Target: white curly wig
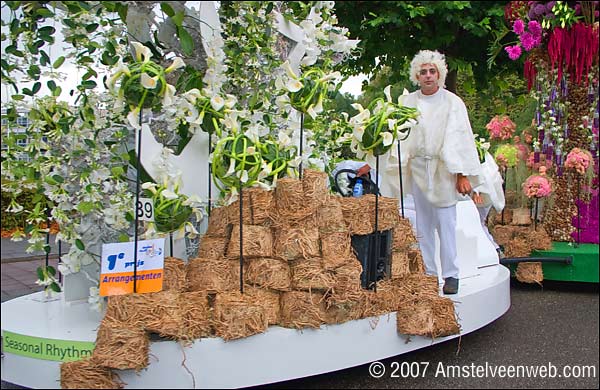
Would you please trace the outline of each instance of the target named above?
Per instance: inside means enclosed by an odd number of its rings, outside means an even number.
[[[431,64],[435,65],[439,73],[438,87],[442,88],[444,87],[446,78],[448,71],[447,65],[445,61],[445,56],[437,51],[421,50],[415,56],[412,60],[410,66],[410,79],[415,85],[419,85],[417,78],[417,76],[423,64]]]

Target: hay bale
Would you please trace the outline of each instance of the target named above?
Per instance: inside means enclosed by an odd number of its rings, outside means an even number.
[[[391,284],[395,285],[399,290],[401,294],[405,296],[418,295],[426,295],[439,296],[439,285],[437,276],[422,274],[411,273],[391,280]]]
[[[204,235],[201,239],[198,255],[198,257],[209,259],[218,259],[223,257],[225,253],[225,250],[229,241],[227,237],[217,236],[212,236]]]
[[[244,224],[242,229],[243,239],[243,255],[245,258],[260,257],[272,257],[272,237],[270,228],[261,226],[247,225]],[[231,236],[227,249],[227,257],[232,258],[239,258],[240,254],[240,242],[239,225],[233,225]]]
[[[253,287],[247,285],[244,289],[244,294],[248,296],[252,301],[254,303],[258,304],[263,307],[267,319],[268,325],[275,325],[279,324],[281,316],[280,301],[280,292],[272,290]]]
[[[531,252],[531,247],[527,240],[523,238],[519,237],[515,237],[509,241],[504,245],[504,251],[505,255],[509,258],[516,257],[528,257]]]
[[[531,215],[531,212],[529,208],[518,208],[512,210],[512,222],[510,222],[514,225],[529,225],[532,223],[530,213]],[[505,222],[506,220],[506,215],[505,217]]]
[[[333,291],[334,294],[343,291],[357,291],[361,289],[361,276],[363,269],[360,261],[352,254],[344,264],[333,271],[334,280],[335,280]]]
[[[179,302],[180,316],[182,321],[179,333],[179,339],[188,340],[192,340],[204,337],[209,337],[212,333],[212,310],[209,305],[208,299],[208,295],[206,291],[196,291],[192,292],[184,292],[179,295]]]
[[[219,237],[227,237],[229,233],[228,210],[227,206],[211,209],[210,216],[208,220],[208,227],[206,233],[207,236]]]
[[[244,191],[249,194],[253,221],[252,224],[257,225],[265,225],[270,224],[270,214],[274,206],[273,191],[268,190],[256,187]]]
[[[319,328],[325,321],[326,316],[325,297],[323,293],[299,291],[290,291],[281,294],[281,318],[280,325],[284,327],[300,329],[308,327],[313,328]]]
[[[253,222],[250,194],[247,190],[243,191],[242,216],[243,220],[243,224],[248,225],[252,225],[252,220]],[[240,216],[239,203],[239,199],[226,206],[227,212],[227,221],[229,225],[239,225]]]
[[[513,218],[513,213],[512,209],[509,209],[505,207],[504,210],[504,222],[502,222],[502,212],[497,213],[495,217],[495,225],[499,225],[501,226],[510,224]]]
[[[365,293],[361,286],[361,282],[360,278],[362,271],[362,264],[353,256],[353,260],[346,263],[335,270],[334,275],[335,282],[334,286],[326,300],[326,311],[325,322],[329,324],[340,323],[361,318],[364,308],[363,302]]]
[[[342,210],[345,223],[348,227],[351,235],[366,235],[371,233],[375,230],[370,217],[371,212],[369,198],[363,196],[361,197],[343,197],[339,199]]]
[[[318,208],[316,215],[318,226],[320,233],[324,234],[338,232],[346,232],[348,229],[344,220],[344,216],[340,202],[341,197],[337,196],[329,196],[329,197],[325,204]]]
[[[407,251],[393,251],[391,254],[391,278],[393,279],[402,277],[411,273],[410,266],[410,260]]]
[[[381,232],[392,229],[397,225],[399,218],[398,203],[398,199],[379,196],[378,199],[378,217],[377,230]],[[373,233],[375,229],[375,212],[376,200],[374,194],[367,194],[363,196],[369,204],[368,208],[372,227],[373,225]]]
[[[396,285],[389,280],[384,280],[376,283],[376,290],[366,290],[365,292],[363,304],[363,317],[369,317],[378,316],[387,313],[392,312],[397,310],[401,302],[405,299],[397,285]]]
[[[538,230],[530,230],[528,237],[528,242],[531,243],[532,250],[548,250],[552,248],[552,240],[544,228],[538,228]]]
[[[172,257],[167,257],[164,261],[164,269],[163,290],[185,291],[187,289],[186,264],[184,260],[178,258]]]
[[[322,259],[317,257],[306,259],[294,260],[290,262],[292,288],[296,290],[329,290],[335,285],[335,280],[333,272],[324,269]]]
[[[399,334],[425,336],[433,338],[441,337],[460,333],[460,328],[457,321],[453,302],[448,298],[436,296],[417,296],[405,302],[404,302],[397,312],[397,330]]]
[[[397,251],[401,250],[405,251],[414,248],[418,244],[411,225],[409,220],[405,218],[399,217],[398,221],[396,225],[392,231],[392,246],[391,244],[392,251]]]
[[[308,226],[303,228],[277,229],[275,233],[275,242],[273,250],[275,256],[285,260],[290,260],[302,258],[319,257],[321,254],[319,238],[319,231],[317,227],[312,227]]]
[[[348,262],[352,257],[353,252],[352,250],[350,234],[347,232],[337,232],[321,235],[321,246],[323,257],[324,269],[334,269]]]
[[[66,389],[118,389],[123,388],[125,384],[121,381],[117,374],[113,373],[110,369],[99,365],[89,358],[71,362],[63,362],[60,366],[60,378],[61,388]]]
[[[424,274],[425,272],[425,267],[423,258],[420,249],[416,248],[417,249],[412,249],[408,251],[409,265],[410,271],[411,273]]]
[[[329,195],[329,177],[326,172],[316,171],[317,170],[305,169],[303,173],[302,183],[305,196],[308,202],[316,207],[319,207],[327,202]]]
[[[240,268],[238,262],[222,258],[220,259],[210,259],[196,258],[188,263],[187,268],[188,289],[191,291],[207,291],[211,293],[215,293],[239,289]]]
[[[362,303],[364,294],[365,294],[364,290],[359,290],[353,293],[355,296],[353,300],[347,300],[341,301],[327,298],[326,303],[326,309],[324,317],[325,323],[330,324],[338,324],[353,320],[361,319],[363,315],[363,305]]]
[[[104,367],[124,370],[125,369],[134,369],[138,371],[148,366],[149,362],[148,356],[149,350],[149,338],[146,332],[139,326],[128,322],[120,321],[113,317],[107,315],[101,322],[97,335],[95,348],[92,355],[93,362]]]
[[[254,297],[236,292],[223,292],[215,295],[213,324],[216,336],[223,338],[225,340],[230,340],[242,338],[264,332],[268,326],[268,321],[263,306],[252,301]]]
[[[284,178],[277,181],[277,185],[274,196],[276,208],[270,216],[274,226],[297,226],[301,225],[308,226],[314,225],[314,216],[316,205],[310,203],[305,197],[303,187],[302,181],[290,178]],[[306,224],[312,222],[311,225]]]
[[[523,263],[518,263],[515,275],[518,281],[524,283],[536,283],[542,286],[543,276],[542,262],[525,262]]]
[[[291,290],[291,273],[289,264],[282,260],[271,258],[257,258],[247,261],[247,265],[244,271],[244,282],[264,288],[269,288],[274,290],[285,291]]]

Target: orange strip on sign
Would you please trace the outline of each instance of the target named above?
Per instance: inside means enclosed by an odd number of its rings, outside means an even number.
[[[101,274],[100,279],[100,296],[121,295],[133,293],[133,287],[134,283],[133,272],[128,272],[124,273],[119,273]],[[162,290],[163,274],[163,268],[154,270],[138,271],[137,274],[136,293],[142,293],[157,292]]]

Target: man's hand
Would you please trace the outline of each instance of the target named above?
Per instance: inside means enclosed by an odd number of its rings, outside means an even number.
[[[368,174],[371,168],[368,164],[365,164],[365,165],[358,169],[356,175],[357,177],[364,176]]]
[[[456,188],[457,190],[460,194],[467,195],[471,193],[472,189],[471,185],[467,177],[459,173],[458,175],[457,173],[457,179]]]
[[[483,198],[480,193],[474,192],[472,195],[472,199],[476,205],[480,205],[484,203]]]

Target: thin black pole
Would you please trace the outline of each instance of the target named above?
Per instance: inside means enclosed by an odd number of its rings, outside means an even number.
[[[399,177],[400,198],[401,205],[401,209],[402,217],[405,218],[404,204],[403,199],[403,185],[402,176],[401,155],[401,151],[400,140],[398,137],[398,157]],[[376,173],[378,174],[378,170]]]
[[[503,167],[503,181],[502,186],[503,192],[503,196],[506,197],[506,181],[507,171],[507,167]],[[501,224],[504,225],[504,222],[505,208],[503,208],[501,214]]]
[[[138,131],[137,160],[136,183],[136,207],[134,231],[134,269],[133,288],[133,292],[136,293],[137,291],[137,269],[138,247],[138,232],[139,214],[137,211],[137,205],[139,204],[140,192],[140,182],[141,160],[141,145],[142,131],[141,127],[142,123],[142,108],[140,108],[139,117],[139,122],[140,128]]]
[[[171,232],[169,233],[170,245],[170,257],[173,257],[173,233]]]
[[[60,240],[58,240],[58,263],[61,263],[62,261],[62,241]],[[59,283],[62,283],[62,273],[59,272],[58,274],[59,278]]]
[[[211,181],[212,174],[212,164],[210,160],[210,156],[212,152],[212,145],[211,141],[212,137],[212,132],[209,131],[208,134],[209,135],[208,142],[209,146],[208,163],[208,216],[210,217],[211,210],[211,206],[212,180]]]
[[[380,251],[379,244],[378,217],[378,208],[379,186],[378,178],[379,172],[379,156],[376,156],[376,173],[375,177],[376,185],[376,191],[375,196],[376,194],[375,205],[375,273],[374,292],[377,292],[377,279],[378,275],[377,275]]]
[[[241,179],[239,185],[239,198],[240,196],[239,203],[239,237],[240,249],[239,247],[240,253],[240,293],[244,294],[243,287],[243,211],[242,213],[243,207],[243,189]]]
[[[302,165],[303,145],[303,134],[304,118],[304,114],[305,113],[301,112],[300,133],[300,144],[299,153],[300,157],[299,172],[299,178],[302,179]]]
[[[50,217],[50,212],[49,208],[46,208],[46,212],[47,220],[46,219],[47,227],[46,239],[45,256],[45,263],[46,271],[49,265],[49,255],[50,249],[49,245],[50,241],[50,220],[49,215]]]
[[[577,177],[577,196],[576,200],[577,216],[577,236],[576,245],[577,247],[580,243],[581,219],[580,221],[580,218],[581,215],[580,210],[580,191],[581,177]]]
[[[534,231],[537,231],[537,227],[538,211],[538,207],[539,199],[537,196],[535,199],[535,204],[534,221]]]

